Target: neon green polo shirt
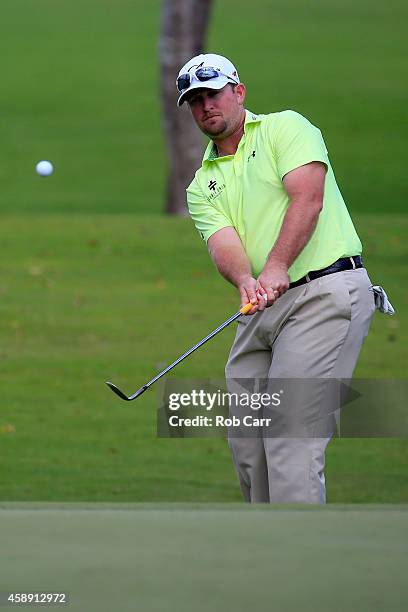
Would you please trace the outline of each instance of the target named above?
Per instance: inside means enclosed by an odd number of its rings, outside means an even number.
[[[306,246],[293,263],[289,270],[290,280],[294,282],[313,270],[318,270],[328,266],[339,258],[361,254],[362,246],[336,182],[321,132],[303,116],[290,110],[264,115],[256,115],[246,110],[244,134],[234,155],[218,157],[215,145],[210,141],[205,152],[201,166],[187,189],[187,198],[189,211],[199,233],[205,241],[218,230],[230,226],[236,229],[251,264],[254,278],[259,275],[278,236],[290,201],[281,180],[288,172],[313,161],[323,162],[327,166],[323,206],[315,230]]]

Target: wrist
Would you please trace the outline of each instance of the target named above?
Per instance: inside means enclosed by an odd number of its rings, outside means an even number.
[[[277,257],[271,256],[266,263],[264,267],[265,270],[276,270],[278,269],[282,271],[287,272],[289,267],[287,263],[288,262],[283,261]]]
[[[236,286],[238,287],[248,283],[248,281],[249,281],[253,278],[251,273],[249,272],[245,272],[247,273],[244,273],[237,275],[236,280]]]

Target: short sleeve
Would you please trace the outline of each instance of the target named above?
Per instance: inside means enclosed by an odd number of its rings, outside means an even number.
[[[329,165],[328,153],[320,130],[312,124],[304,117],[298,113],[288,110],[278,114],[272,125],[272,132],[271,137],[279,175],[281,179],[289,172],[308,163],[315,161],[323,162],[327,168]]]
[[[196,179],[195,178],[187,189],[187,202],[190,215],[193,220],[197,230],[206,243],[211,235],[223,228],[233,226],[231,220],[222,212],[215,208],[213,204],[209,203],[205,197]]]

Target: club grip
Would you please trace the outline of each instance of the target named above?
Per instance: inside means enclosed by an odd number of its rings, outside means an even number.
[[[246,314],[251,310],[254,305],[255,304],[249,303],[247,304],[241,308],[240,309],[241,314],[245,315]]]

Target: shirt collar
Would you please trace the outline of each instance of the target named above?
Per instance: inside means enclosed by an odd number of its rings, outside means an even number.
[[[203,159],[203,163],[206,162],[210,162],[218,159],[217,151],[216,146],[211,139],[208,144],[204,153]],[[244,129],[249,124],[257,123],[262,121],[262,117],[253,113],[245,108],[245,115]]]

